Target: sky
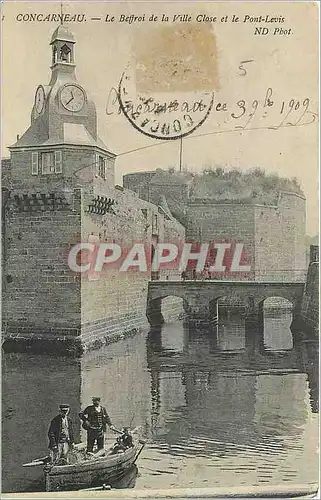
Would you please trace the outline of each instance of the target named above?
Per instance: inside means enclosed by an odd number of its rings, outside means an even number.
[[[132,126],[123,114],[106,115],[106,107],[110,90],[118,85],[124,71],[137,57],[145,72],[140,80],[142,86],[145,77],[156,86],[150,89],[151,94],[157,90],[157,84],[164,81],[169,63],[186,68],[189,82],[194,82],[198,96],[211,90],[214,94],[214,108],[203,124],[182,141],[182,166],[197,172],[209,164],[244,170],[255,167],[287,177],[297,177],[307,198],[307,234],[318,234],[318,57],[318,8],[316,3],[308,2],[253,3],[223,2],[166,3],[150,2],[99,3],[63,2],[63,13],[84,15],[87,21],[65,23],[76,37],[76,70],[78,81],[93,99],[97,106],[99,134],[110,150],[117,154],[116,165],[116,183],[121,184],[124,173],[179,166],[180,140],[165,141],[146,136]],[[17,134],[22,135],[28,127],[36,89],[39,84],[48,85],[50,77],[51,51],[49,41],[58,22],[20,21],[18,15],[60,13],[60,3],[42,2],[6,2],[2,9],[2,150],[2,157],[9,157],[8,146],[15,142]],[[182,78],[169,85],[169,90],[160,89],[164,101],[183,96],[178,90],[180,82],[185,92]],[[146,16],[143,22],[120,22],[121,16]],[[268,28],[267,35],[254,35],[255,27]],[[245,101],[245,115],[237,119],[230,117],[242,114],[241,100]],[[226,104],[227,112],[216,110],[218,103]],[[266,105],[267,89],[271,89],[270,100],[271,106]],[[104,22],[107,14],[115,17],[115,22]],[[203,71],[206,75],[197,81],[196,75]],[[157,21],[149,21],[151,14],[158,16]],[[162,14],[168,15],[168,21],[161,21]],[[173,15],[184,17],[173,22]],[[208,23],[206,16],[217,19]],[[232,16],[240,18],[237,22],[232,22]],[[242,130],[235,126],[246,126]]]

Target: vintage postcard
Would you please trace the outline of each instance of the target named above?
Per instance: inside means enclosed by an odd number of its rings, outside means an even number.
[[[317,493],[319,481],[319,370],[319,227],[318,216],[319,48],[319,2],[201,2],[130,2],[3,2],[2,7],[2,163],[2,491],[5,498],[79,496],[101,496],[105,498],[208,497],[313,498]]]

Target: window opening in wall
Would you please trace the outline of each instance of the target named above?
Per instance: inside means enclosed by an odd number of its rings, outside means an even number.
[[[60,57],[61,61],[70,63],[70,58],[71,50],[67,45],[63,45],[60,51]]]
[[[38,175],[38,154],[37,152],[33,152],[32,155],[32,175]]]
[[[62,174],[62,151],[55,151],[48,151],[39,153],[37,152],[32,152],[31,157],[31,171],[32,175],[39,175],[39,168],[41,173],[45,175],[50,174]]]
[[[95,164],[96,162],[96,176],[105,179],[107,179],[107,159],[104,157],[97,154]]]
[[[104,178],[105,178],[106,169],[105,166],[105,159],[103,157],[99,156],[98,163],[98,173],[99,177]]]
[[[41,153],[41,159],[42,173],[45,174],[51,174],[55,173],[55,159],[54,152],[43,152],[45,153]]]

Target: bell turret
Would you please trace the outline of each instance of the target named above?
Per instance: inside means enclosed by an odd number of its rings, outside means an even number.
[[[73,33],[68,28],[61,24],[57,27],[52,36],[50,44],[52,47],[52,75],[50,85],[51,85],[60,77],[68,76],[69,78],[76,79],[75,74],[75,59],[74,55],[75,49],[75,39]]]

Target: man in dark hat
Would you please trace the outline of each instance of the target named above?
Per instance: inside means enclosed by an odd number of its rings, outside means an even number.
[[[50,455],[53,462],[63,459],[67,461],[67,457],[70,447],[73,445],[74,441],[72,422],[68,415],[70,411],[70,408],[68,404],[61,404],[59,407],[59,414],[52,419],[48,432],[49,444]]]
[[[107,429],[107,424],[111,430],[116,430],[116,429],[111,422],[111,420],[105,408],[100,404],[101,398],[99,397],[93,397],[92,400],[93,404],[87,407],[83,411],[78,414],[83,423],[82,426],[87,432],[87,452],[93,452],[93,448],[96,441],[97,443],[97,447],[98,451],[104,448],[104,434]]]

